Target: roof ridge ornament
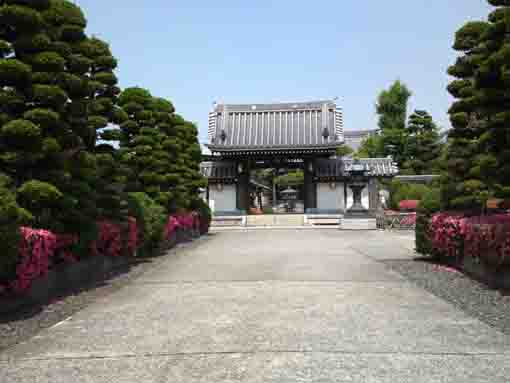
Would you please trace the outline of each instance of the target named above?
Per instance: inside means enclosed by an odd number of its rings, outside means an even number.
[[[221,142],[225,142],[227,137],[226,133],[224,129],[222,129],[220,135],[220,139],[223,141]]]

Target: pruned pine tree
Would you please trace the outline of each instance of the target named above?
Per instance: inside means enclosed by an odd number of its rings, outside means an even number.
[[[102,158],[96,155],[97,132],[113,120],[117,81],[113,72],[117,62],[112,56],[107,44],[95,38],[88,38],[85,33],[86,20],[80,8],[71,2],[63,0],[10,0],[0,2],[0,170],[11,176],[18,188],[18,197],[22,205],[33,210],[36,224],[43,227],[70,231],[79,230],[85,222],[92,222],[104,213],[100,207],[101,182],[105,181],[98,168],[98,160]]]
[[[441,152],[441,147],[438,129],[431,116],[427,111],[420,110],[416,110],[409,118],[407,129],[408,134],[406,150],[406,159],[401,170],[403,174],[436,174],[439,170],[439,159]]]
[[[376,112],[379,117],[378,125],[380,132],[380,136],[375,138],[380,140],[379,149],[383,152],[377,156],[386,156],[391,155],[397,163],[401,166],[405,160],[405,151],[407,143],[407,136],[406,125],[408,101],[412,94],[408,87],[400,81],[395,81],[389,89],[383,91],[379,94],[376,106]]]
[[[171,124],[172,114],[174,109],[171,103],[165,100],[152,97],[149,91],[141,88],[128,88],[122,92],[119,98],[119,105],[122,109],[117,113],[122,116],[120,127],[120,149],[123,162],[129,169],[129,173],[127,181],[127,189],[131,192],[145,192],[162,206],[168,207],[172,199],[171,182],[172,176],[170,172],[172,160],[178,149],[173,147],[174,139],[173,128]]]
[[[499,198],[510,198],[510,0],[489,0],[490,4],[497,8],[490,13],[487,25],[478,46],[482,59],[476,69],[474,77],[475,97],[473,101],[477,106],[478,119],[483,122],[484,131],[479,138],[480,152],[478,159],[478,164],[482,180],[489,188],[492,195]]]
[[[483,168],[491,168],[496,164],[493,157],[481,152],[481,142],[487,130],[487,124],[481,113],[479,101],[480,93],[476,85],[476,79],[477,73],[486,55],[486,48],[481,44],[482,38],[488,30],[489,24],[485,22],[469,22],[457,31],[453,48],[462,54],[453,65],[448,69],[448,73],[455,78],[448,86],[448,90],[452,96],[456,98],[449,111],[452,128],[449,133],[448,150],[446,156],[446,171],[442,177],[441,188],[442,202],[445,208],[454,209],[462,209],[481,208],[485,200],[491,195],[491,189],[487,181],[487,175],[483,174]]]

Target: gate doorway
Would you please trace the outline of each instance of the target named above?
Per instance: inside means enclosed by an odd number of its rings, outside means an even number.
[[[304,205],[304,173],[302,169],[298,168],[275,168],[265,168],[252,170],[250,174],[250,203],[249,214],[253,215],[272,214],[304,214],[305,210]]]

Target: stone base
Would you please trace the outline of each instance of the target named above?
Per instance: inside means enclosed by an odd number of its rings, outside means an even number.
[[[339,214],[307,214],[304,218],[305,225],[318,226],[324,225],[335,226],[339,226],[343,216]]]
[[[344,217],[348,219],[370,219],[374,218],[372,214],[371,214],[369,210],[362,209],[359,210],[347,210]]]
[[[349,217],[345,216],[341,221],[340,230],[377,230],[377,222],[375,218],[363,218]]]
[[[304,215],[298,214],[284,214],[280,215],[276,214],[274,215],[251,215],[246,217],[246,224],[248,227],[277,226],[304,226]]]
[[[213,216],[211,224],[211,227],[244,227],[246,224],[246,216],[239,215],[237,216]]]

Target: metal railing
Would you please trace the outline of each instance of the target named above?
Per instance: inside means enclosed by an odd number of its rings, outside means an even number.
[[[415,230],[416,224],[416,212],[404,212],[384,211],[376,215],[377,224],[377,228],[385,230]]]

